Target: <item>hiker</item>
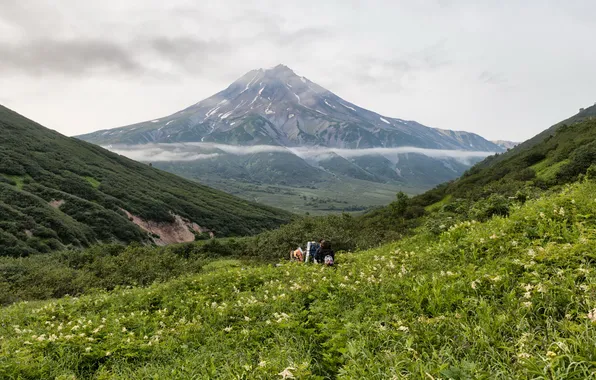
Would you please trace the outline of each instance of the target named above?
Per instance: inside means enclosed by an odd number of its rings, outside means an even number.
[[[320,245],[316,252],[315,257],[315,263],[322,263],[329,266],[334,265],[334,256],[335,256],[334,252],[331,248],[330,242],[322,239],[320,242]]]

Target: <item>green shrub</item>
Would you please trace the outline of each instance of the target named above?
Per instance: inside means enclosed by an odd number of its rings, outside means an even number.
[[[473,217],[477,220],[487,220],[494,216],[507,216],[509,213],[509,209],[510,203],[504,196],[497,194],[493,194],[487,200],[481,201],[476,202],[471,211]]]

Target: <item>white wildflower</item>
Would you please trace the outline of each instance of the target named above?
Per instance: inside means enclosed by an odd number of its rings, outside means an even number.
[[[291,370],[295,370],[295,368],[289,367],[287,368],[286,368],[281,372],[277,375],[279,375],[283,378],[281,379],[293,379],[295,378],[291,371]]]

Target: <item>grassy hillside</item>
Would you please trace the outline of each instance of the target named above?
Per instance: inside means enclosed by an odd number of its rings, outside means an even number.
[[[567,125],[572,125],[587,120],[592,120],[596,119],[596,105],[583,109],[583,108],[576,114],[563,121],[560,122],[543,131],[535,136],[517,145],[513,148],[504,153],[497,156],[491,160],[485,161],[484,166],[494,166],[500,162],[508,159],[530,149],[555,135],[560,127]]]
[[[177,215],[221,236],[228,236],[252,234],[275,227],[290,220],[289,213],[247,201],[152,168],[117,155],[94,145],[60,135],[0,106],[0,255],[17,256],[46,252],[67,247],[84,247],[97,242],[148,242],[150,237],[130,221],[123,210],[152,223],[172,223]]]
[[[593,180],[565,187],[560,193],[514,206],[508,217],[495,217],[486,222],[465,221],[437,234],[421,231],[416,236],[365,252],[339,254],[336,268],[285,263],[281,266],[246,266],[236,261],[224,260],[207,265],[203,273],[144,288],[129,288],[52,301],[23,303],[0,309],[0,378],[88,378],[135,379],[240,378],[251,379],[280,378],[291,373],[295,378],[336,378],[340,379],[383,378],[504,378],[554,378],[583,379],[593,377],[595,369],[596,275],[593,266],[596,256],[596,184]]]
[[[587,171],[590,166],[596,163],[596,117],[587,117],[571,124],[559,124],[552,134],[540,135],[517,148],[501,155],[492,156],[473,167],[457,180],[440,186],[416,198],[414,202],[427,207],[436,202],[444,202],[448,196],[450,208],[458,208],[457,203],[463,200],[473,201],[497,196],[525,198],[576,180]]]

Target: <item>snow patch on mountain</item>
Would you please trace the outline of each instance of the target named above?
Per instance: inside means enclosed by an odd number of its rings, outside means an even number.
[[[352,107],[345,104],[341,102],[338,103],[343,106],[356,112],[356,111],[357,110]]]
[[[230,111],[226,113],[221,116],[220,118],[223,120],[229,117],[233,112],[234,111]]]
[[[219,109],[220,107],[218,106],[214,108],[207,112],[205,116],[208,118],[209,117],[216,113]]]

